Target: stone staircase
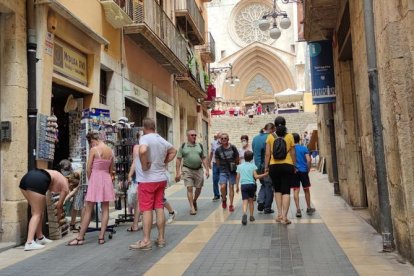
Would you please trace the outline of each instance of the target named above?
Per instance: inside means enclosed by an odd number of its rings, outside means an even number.
[[[240,139],[241,135],[248,135],[250,144],[253,138],[259,133],[260,129],[270,122],[274,123],[274,119],[279,115],[270,115],[266,115],[254,116],[252,125],[248,124],[248,116],[236,117],[223,116],[221,117],[212,117],[211,124],[210,141],[213,141],[213,137],[218,131],[228,133],[230,138],[230,142],[238,147],[241,147]],[[317,119],[316,114],[312,112],[306,113],[300,113],[282,114],[286,121],[288,132],[293,133],[295,132],[302,135],[305,130],[309,132],[316,128]]]

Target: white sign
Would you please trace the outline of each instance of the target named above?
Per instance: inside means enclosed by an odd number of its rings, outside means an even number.
[[[142,88],[125,79],[123,81],[123,90],[124,96],[130,98],[130,99],[139,103],[147,107],[149,107],[149,92]]]
[[[173,118],[174,116],[174,110],[173,106],[165,102],[157,97],[156,100],[156,112],[160,113],[170,118]]]

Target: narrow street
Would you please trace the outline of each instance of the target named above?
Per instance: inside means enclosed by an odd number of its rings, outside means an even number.
[[[293,223],[288,226],[275,223],[272,215],[256,214],[256,221],[245,226],[240,225],[241,205],[240,195],[236,196],[236,209],[234,214],[222,209],[220,202],[211,202],[212,186],[210,179],[206,184],[198,203],[199,213],[195,216],[189,216],[185,191],[180,183],[167,189],[166,195],[172,205],[178,213],[176,221],[166,227],[167,246],[163,248],[154,247],[149,251],[130,251],[128,245],[141,238],[141,232],[131,233],[126,231],[129,224],[121,224],[117,229],[117,233],[103,245],[98,245],[98,232],[87,233],[85,245],[77,247],[64,246],[75,234],[55,242],[42,251],[25,252],[22,247],[14,248],[0,254],[0,275],[237,275],[414,275],[414,266],[404,262],[396,253],[381,253],[381,238],[372,227],[368,224],[339,197],[333,196],[333,189],[326,176],[312,171],[312,199],[317,211],[311,218],[304,213],[302,219],[294,219],[295,210],[292,199],[289,217]],[[302,209],[306,209],[303,196],[300,197]],[[152,232],[152,238],[156,237],[155,227]],[[116,213],[112,212],[111,217],[116,218]]]

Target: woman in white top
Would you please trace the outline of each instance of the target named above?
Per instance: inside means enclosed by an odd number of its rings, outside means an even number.
[[[244,157],[244,152],[248,150],[252,150],[250,145],[249,143],[249,139],[247,135],[242,135],[240,139],[241,139],[241,142],[242,146],[238,151],[239,153],[240,163],[244,163],[245,162]]]

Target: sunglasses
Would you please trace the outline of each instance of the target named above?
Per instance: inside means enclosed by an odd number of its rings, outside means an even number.
[[[221,138],[221,140],[228,140],[230,138]]]
[[[190,134],[190,136],[196,137],[198,135],[196,134]]]

